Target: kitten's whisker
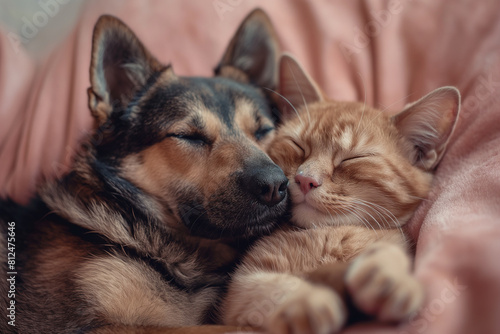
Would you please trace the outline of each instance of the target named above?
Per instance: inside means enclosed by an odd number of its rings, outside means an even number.
[[[368,215],[377,225],[380,229],[383,229],[381,225],[376,218],[372,215],[366,210],[361,207],[358,207],[358,209]],[[356,204],[360,204],[362,203],[358,203]]]
[[[344,208],[340,208],[339,211],[343,214],[346,219],[347,222],[349,219],[349,218],[346,213],[343,209]]]
[[[386,106],[382,104],[378,104],[382,107],[378,113],[373,119],[374,120],[378,118],[381,114],[385,114],[391,106],[401,101],[406,99],[410,96],[414,94],[412,93],[411,93],[406,96]]]
[[[371,205],[374,210],[377,208],[382,211],[380,212],[382,213],[386,212],[385,213],[392,221],[394,225],[399,231],[403,237],[405,237],[404,233],[402,230],[401,225],[399,221],[391,211],[375,203],[358,199],[359,200],[365,203],[365,205]]]
[[[367,94],[366,89],[363,78],[360,72],[357,72],[358,76],[360,77],[364,93],[364,102],[362,114],[355,132],[357,133],[361,124],[361,122],[363,118],[365,112],[366,106]]]
[[[355,216],[362,222],[365,227],[369,229],[370,227],[374,232],[378,233],[377,232],[374,227],[370,224],[368,220],[361,215],[356,211],[357,207],[356,207],[351,204],[349,208],[349,212]]]
[[[385,113],[386,112],[382,110],[380,111],[379,111],[375,117],[372,119],[375,120],[381,115]]]
[[[358,215],[354,212],[353,211],[351,208],[344,208],[346,211],[357,218],[357,220],[361,221],[362,225],[367,228],[369,228],[369,227],[363,219]]]
[[[346,202],[347,208],[345,209],[352,214],[360,220],[366,228],[375,230],[372,225],[368,222],[368,220],[361,215],[356,211],[357,208],[352,203],[348,202]]]
[[[325,211],[326,212],[328,213],[332,221],[333,223],[334,221],[334,220],[333,216],[326,206],[325,204],[320,201],[318,201],[323,207]],[[334,210],[336,209],[334,208],[333,208]]]
[[[402,98],[397,100],[394,102],[386,106],[382,104],[378,104],[382,107],[381,111],[388,111],[389,108],[395,104],[407,99],[409,97],[414,94],[412,93],[409,94]]]
[[[382,214],[382,212],[375,207],[373,207],[367,204],[362,202],[363,201],[357,201],[357,204],[359,204],[367,207],[372,210],[383,220],[385,224],[383,225],[389,227],[391,226],[389,222],[387,220],[384,214]]]
[[[372,207],[366,204],[363,204],[368,207],[372,210],[376,212],[377,214],[382,216],[384,220],[384,226],[389,229],[393,228],[393,225],[397,227],[398,226],[400,226],[396,223],[394,223],[394,221],[389,215],[389,214],[381,210],[380,208]],[[391,226],[391,223],[387,220],[386,216],[390,218],[393,224]]]
[[[367,201],[360,199],[356,199],[359,201],[367,205],[369,205],[373,207],[373,208],[377,208],[381,210],[391,219],[394,224],[398,226],[400,225],[399,221],[391,211],[384,207],[375,203]]]
[[[307,112],[308,117],[308,121],[311,122],[311,118],[307,103],[306,102],[306,101],[300,86],[295,76],[295,74],[290,64],[288,64],[290,72],[291,72],[296,85],[299,90],[300,93],[304,104],[304,106]]]
[[[333,207],[331,210],[338,214],[337,210],[338,211],[343,214],[346,218],[346,221],[349,221],[349,218],[344,211],[346,209],[342,207],[338,207],[338,206],[337,207]],[[330,211],[326,206],[325,204],[321,203],[323,206],[325,210],[330,216],[332,219],[333,221],[334,219],[331,212]],[[340,201],[345,204],[349,205],[351,204],[345,201]],[[339,225],[343,225],[341,222]],[[350,213],[353,213],[349,211],[347,211]]]
[[[301,119],[300,115],[297,110],[289,100],[281,94],[276,91],[266,87],[262,87],[265,89],[271,91],[271,92],[276,94],[287,102],[292,108],[293,109],[302,125],[304,126],[304,124],[302,118]]]
[[[384,108],[380,108],[380,112],[373,118],[374,120],[378,118],[381,114],[383,114],[388,111],[390,107],[399,102],[406,99],[412,95],[414,94],[412,92],[404,97],[386,106],[380,103],[379,104],[379,105]]]
[[[400,224],[396,217],[387,209],[374,203],[366,202],[365,201],[364,205],[370,207],[372,210],[377,211],[381,214],[383,214],[389,218],[392,222],[394,226],[391,226],[387,220],[387,224],[388,228],[395,227],[400,227]]]
[[[350,213],[356,216],[356,218],[360,219],[360,217],[351,211],[350,211],[346,208],[336,206],[338,207],[333,207],[331,210],[335,212],[334,213],[338,214],[342,214],[345,218],[347,223],[348,221],[349,223],[350,219],[345,212]],[[332,223],[336,223],[334,224],[338,226],[346,225],[341,222],[337,222],[330,211],[324,203],[321,203],[323,206],[325,210],[330,216]],[[362,219],[363,226],[368,227],[366,224]],[[350,205],[350,203],[344,201],[343,200],[344,204]]]

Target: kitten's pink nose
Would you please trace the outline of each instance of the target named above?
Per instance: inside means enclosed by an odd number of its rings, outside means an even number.
[[[301,175],[303,174],[297,174],[295,177],[295,182],[299,184],[301,189],[304,195],[306,194],[313,188],[319,187],[321,184],[318,180],[312,177]]]

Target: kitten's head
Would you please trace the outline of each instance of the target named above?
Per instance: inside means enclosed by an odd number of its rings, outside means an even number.
[[[428,194],[433,171],[441,159],[456,122],[460,107],[460,94],[455,87],[442,87],[406,107],[398,114],[392,117],[381,111],[361,103],[327,101],[316,85],[293,58],[285,54],[281,59],[280,92],[288,101],[282,105],[283,121],[269,150],[269,155],[284,171],[290,182],[289,189],[292,201],[292,222],[298,226],[307,227],[330,225],[369,225],[375,228],[390,228],[405,224],[421,201]]]

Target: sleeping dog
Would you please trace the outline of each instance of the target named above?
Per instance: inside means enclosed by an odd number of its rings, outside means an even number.
[[[275,116],[265,88],[274,89],[277,81],[276,65],[279,53],[276,37],[268,18],[262,11],[256,10],[247,17],[234,36],[212,78],[186,77],[177,76],[171,67],[157,61],[128,27],[112,16],[102,16],[95,26],[90,70],[89,107],[95,120],[95,131],[82,145],[69,173],[62,178],[43,184],[38,190],[36,204],[41,218],[3,217],[3,233],[9,219],[16,219],[19,229],[17,237],[18,270],[16,304],[16,327],[9,326],[2,320],[0,327],[2,333],[158,333],[223,332],[226,328],[216,327],[177,330],[173,328],[209,323],[235,261],[248,239],[272,230],[286,210],[287,178],[264,152],[274,133]]]

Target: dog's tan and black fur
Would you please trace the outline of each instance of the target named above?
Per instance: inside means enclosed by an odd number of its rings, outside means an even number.
[[[218,327],[178,330],[168,329],[209,323],[212,312],[224,290],[228,275],[247,239],[270,230],[285,212],[287,178],[263,151],[273,137],[275,117],[263,86],[273,89],[276,85],[277,40],[267,17],[258,9],[247,17],[232,40],[213,78],[178,77],[170,66],[163,66],[149,53],[130,29],[117,19],[109,16],[101,17],[95,26],[90,74],[89,106],[96,123],[95,132],[83,145],[69,173],[61,179],[45,183],[38,191],[38,208],[42,208],[42,219],[16,218],[18,226],[18,270],[16,302],[16,327],[7,326],[5,320],[0,323],[1,332],[35,333],[179,333],[197,331],[216,332],[224,330]]]

